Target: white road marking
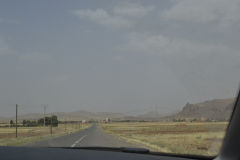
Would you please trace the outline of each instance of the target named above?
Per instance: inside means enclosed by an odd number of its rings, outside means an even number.
[[[75,143],[70,146],[73,147],[74,147],[84,139],[87,135],[82,136],[81,138],[74,142]]]

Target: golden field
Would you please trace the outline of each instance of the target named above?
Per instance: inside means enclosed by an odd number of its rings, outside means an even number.
[[[152,151],[171,153],[180,154],[192,154],[197,155],[212,156],[217,155],[221,146],[221,143],[225,133],[227,126],[228,122],[117,122],[103,124],[105,123],[100,124],[101,128],[107,133],[117,136],[131,143],[137,144],[140,146],[148,148]]]
[[[47,138],[55,137],[60,136],[67,134],[68,134],[81,130],[85,129],[91,126],[91,124],[80,124],[82,125],[76,124],[59,124],[59,126],[57,127],[52,127],[52,136],[50,133],[50,127],[18,127],[18,138],[15,137],[15,127],[8,127],[0,128],[0,146],[12,146],[21,145],[32,142],[40,140]]]

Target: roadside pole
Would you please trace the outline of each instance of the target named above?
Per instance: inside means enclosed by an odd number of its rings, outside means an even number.
[[[18,104],[16,104],[16,139],[18,136]]]
[[[52,117],[51,115],[51,120],[50,131],[51,137],[52,135]]]
[[[45,123],[46,123],[45,120],[46,115],[45,117],[46,113],[46,105],[44,105],[44,128],[46,126]]]
[[[64,119],[65,120],[64,123],[65,131],[66,133],[66,119]]]

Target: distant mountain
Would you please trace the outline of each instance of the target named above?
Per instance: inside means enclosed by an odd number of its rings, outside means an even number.
[[[110,118],[111,120],[120,121],[144,121],[142,120],[148,121],[171,120],[187,119],[191,120],[195,119],[200,120],[200,119],[209,120],[225,120],[229,119],[232,112],[233,108],[234,99],[232,98],[230,99],[217,99],[205,101],[200,103],[194,104],[187,103],[183,108],[181,111],[175,113],[168,116],[164,116],[155,111],[148,112],[141,115],[135,116],[128,116],[121,113],[103,112],[91,112],[82,110],[78,111],[70,112],[56,112],[48,114],[45,115],[47,116],[54,115],[58,116],[58,119],[62,121],[69,121],[92,120],[103,120],[106,118]],[[43,114],[33,113],[29,114],[19,115],[18,119],[21,120],[36,120],[43,117]],[[11,119],[15,120],[15,117],[0,117],[1,122],[2,121],[8,121]]]
[[[163,116],[164,115],[160,115],[157,111],[149,111],[149,112],[136,116],[141,119],[153,119],[158,118]]]
[[[76,111],[74,112],[67,112],[69,113],[59,112],[53,113],[53,114],[58,116],[60,120],[84,120],[82,119],[87,120],[104,120],[102,119],[108,118],[112,119],[124,117],[124,115],[120,113],[103,112],[96,112],[80,111]]]
[[[169,119],[196,119],[221,120],[225,120],[229,119],[233,109],[234,100],[236,100],[232,98],[228,98],[230,99],[217,99],[205,101],[200,103],[194,104],[187,103],[180,112],[174,115],[167,117]]]
[[[125,117],[126,116],[120,113],[102,112],[90,112],[82,110],[83,111],[65,112],[55,112],[47,114],[45,115],[48,116],[54,115],[58,116],[58,119],[64,121],[72,121],[89,120],[102,120],[106,118],[115,119],[120,119],[123,117]],[[33,113],[28,113],[30,114],[19,115],[18,119],[21,120],[36,120],[43,117],[43,114]],[[1,119],[0,120],[6,120],[15,119],[15,117],[11,117],[7,118]]]
[[[4,117],[0,117],[0,120],[6,120],[8,118]]]

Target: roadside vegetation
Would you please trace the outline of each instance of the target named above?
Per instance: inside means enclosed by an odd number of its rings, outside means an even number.
[[[128,142],[137,144],[141,147],[147,147],[152,151],[172,153],[181,154],[190,154],[197,155],[212,156],[216,155],[219,151],[225,132],[228,122],[113,122],[111,123],[101,123],[100,126],[106,133],[118,136],[119,138],[123,139]]]
[[[77,131],[85,129],[91,126],[91,124],[89,123],[75,123],[71,122],[73,123],[66,123],[64,124],[60,123],[56,126],[52,127],[52,135],[51,132],[51,127],[46,125],[45,127],[43,126],[31,126],[31,127],[21,124],[19,125],[18,130],[18,136],[16,139],[16,130],[14,126],[14,125],[6,127],[3,123],[0,127],[0,146],[9,146],[24,145],[24,144],[33,142],[49,138],[56,137],[64,135],[73,133]]]

